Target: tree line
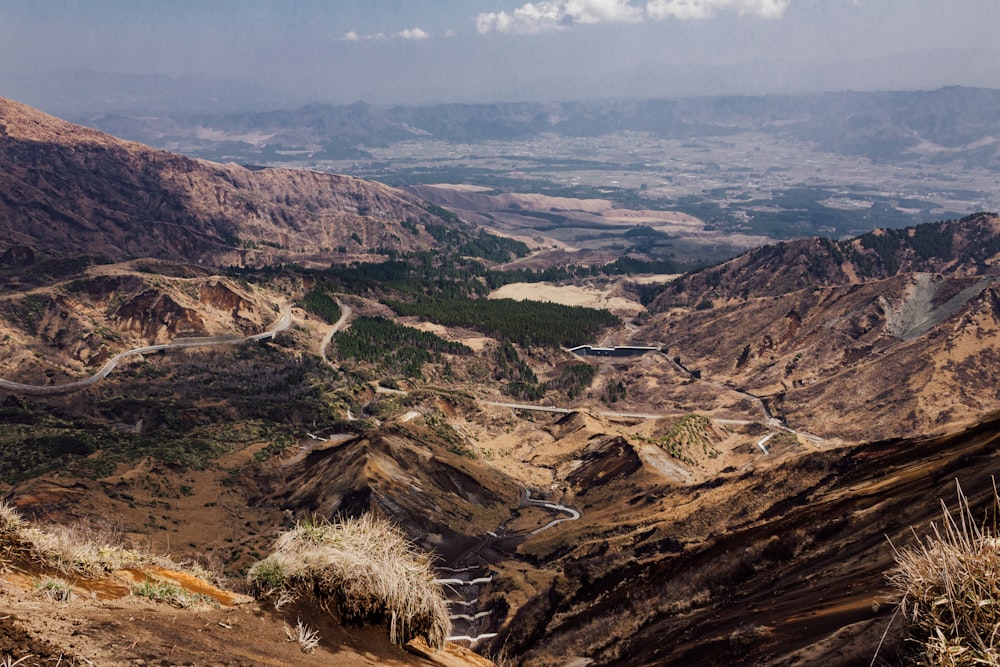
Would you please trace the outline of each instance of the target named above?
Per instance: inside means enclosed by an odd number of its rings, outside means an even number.
[[[473,353],[471,349],[463,344],[446,340],[432,333],[410,327],[379,317],[368,317],[355,320],[348,330],[336,333],[332,342],[337,356],[342,359],[351,359],[372,363],[382,370],[397,373],[405,377],[415,379],[422,378],[424,364],[441,361],[442,354],[466,355]]]
[[[424,297],[409,301],[387,301],[386,305],[402,316],[415,316],[447,326],[470,328],[502,341],[510,341],[525,347],[536,346],[553,348],[558,347],[570,347],[593,341],[600,333],[611,327],[621,325],[621,320],[610,312],[598,309],[544,302],[503,299],[435,298]]]

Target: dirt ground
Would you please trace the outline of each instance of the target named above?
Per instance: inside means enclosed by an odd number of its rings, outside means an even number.
[[[494,299],[505,298],[519,300],[545,301],[571,306],[581,306],[606,309],[615,312],[624,312],[637,313],[644,310],[643,305],[620,296],[613,296],[610,289],[601,289],[594,287],[585,287],[573,285],[557,286],[550,283],[511,283],[493,291],[488,297]]]
[[[180,609],[132,596],[102,601],[77,595],[65,602],[55,602],[43,594],[0,579],[0,659],[22,660],[26,667],[38,665],[184,665],[243,666],[342,665],[352,667],[380,665],[399,666],[485,666],[491,663],[454,644],[440,651],[431,651],[424,646],[401,648],[390,645],[382,627],[343,627],[330,616],[300,607],[277,612],[252,602],[234,606],[206,605],[196,608]],[[320,633],[320,643],[313,652],[304,652],[298,643],[289,639],[286,629],[292,632],[299,620]]]

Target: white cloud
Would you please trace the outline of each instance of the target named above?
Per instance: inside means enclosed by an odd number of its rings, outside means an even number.
[[[429,38],[430,34],[418,27],[411,28],[400,31],[396,36],[409,40],[421,40]]]
[[[649,0],[646,9],[646,13],[649,18],[656,19],[674,18],[681,19],[701,19],[714,17],[719,11],[735,11],[740,15],[753,15],[765,18],[780,18],[792,0]]]
[[[573,22],[584,23],[625,22],[637,22],[643,19],[642,9],[632,6],[629,0],[566,0],[564,10]]]
[[[430,38],[431,34],[418,27],[406,29],[391,35],[387,35],[383,33],[375,33],[362,35],[353,30],[346,33],[341,39],[345,41],[357,42],[362,41],[377,41],[394,39],[398,38],[408,40],[422,40]]]
[[[634,6],[631,0],[539,0],[535,2],[529,2],[510,12],[505,11],[481,13],[476,17],[476,26],[479,33],[484,34],[493,32],[502,33],[532,34],[558,30],[576,24],[590,24],[624,22],[640,22],[647,19],[657,20],[670,18],[683,19],[703,19],[712,17],[721,11],[734,11],[741,15],[751,15],[767,18],[780,18],[792,0],[647,0],[645,8]]]
[[[632,6],[629,0],[542,0],[535,3],[527,3],[509,13],[505,11],[478,14],[476,21],[477,30],[483,34],[492,32],[530,34],[557,30],[576,23],[594,24],[608,22],[637,22],[643,19],[643,9]]]

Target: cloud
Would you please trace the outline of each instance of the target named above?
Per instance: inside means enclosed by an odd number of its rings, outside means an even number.
[[[526,3],[511,12],[504,11],[481,13],[476,17],[476,28],[480,34],[499,33],[532,34],[559,30],[577,24],[640,22],[645,20],[680,19],[700,19],[711,18],[721,11],[734,11],[740,15],[752,15],[765,18],[780,18],[792,0],[648,0],[644,8],[633,5],[633,0],[539,0]]]
[[[643,20],[643,10],[631,5],[630,0],[541,0],[535,3],[527,3],[509,13],[505,11],[484,13],[479,14],[476,19],[477,30],[483,35],[491,32],[529,34],[547,32],[564,28],[576,23],[591,24],[610,22],[637,22]]]
[[[765,18],[780,18],[792,0],[649,0],[646,9],[646,14],[652,19],[664,19],[668,18],[685,19],[698,19],[711,18],[721,10],[735,11],[740,15],[753,15]]]
[[[344,34],[341,40],[346,41],[354,42],[375,40],[379,41],[395,39],[416,40],[422,40],[430,38],[431,34],[418,27],[408,29],[404,29],[397,33],[389,35],[382,33],[378,33],[362,35],[352,30]]]
[[[418,27],[411,28],[400,31],[397,35],[398,37],[409,40],[421,40],[429,38],[430,34]]]
[[[566,14],[571,17],[573,23],[637,22],[642,20],[643,14],[641,9],[631,6],[630,0],[566,0],[564,7]]]

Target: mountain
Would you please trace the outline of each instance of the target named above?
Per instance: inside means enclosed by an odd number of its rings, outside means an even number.
[[[1000,411],[1000,287],[1000,217],[988,214],[839,240],[803,239],[761,247],[716,266],[671,279],[554,271],[566,284],[535,284],[547,294],[614,308],[624,319],[552,304],[487,301],[489,285],[544,277],[539,273],[502,274],[467,261],[464,224],[411,196],[355,179],[200,162],[111,138],[4,101],[0,153],[0,363],[6,383],[0,383],[0,492],[26,516],[113,536],[117,541],[206,563],[228,590],[246,590],[246,575],[296,520],[306,529],[339,517],[377,514],[393,521],[446,584],[454,637],[476,637],[476,650],[520,665],[868,664],[888,627],[882,659],[906,663],[905,623],[884,577],[896,549],[915,543],[959,477],[978,516],[990,503]],[[44,582],[27,557],[11,562],[4,542],[0,596],[28,637],[12,643],[24,655],[44,635],[84,660],[295,664],[298,647],[284,645],[299,620],[323,631],[317,658],[423,664],[310,596],[231,611],[169,611],[125,596],[106,603],[81,598],[65,609],[37,599]],[[545,341],[560,323],[578,334],[591,319],[603,322],[586,335],[594,346],[643,345],[634,356],[583,357]],[[387,113],[357,105],[348,124],[357,135],[392,124]],[[718,105],[716,118],[735,118],[746,112],[736,103]],[[442,651],[438,664],[477,664]],[[393,250],[433,250],[385,262]],[[508,121],[482,109],[477,124]],[[331,257],[374,261],[331,265]],[[451,123],[471,113],[454,105]]]
[[[410,251],[437,247],[426,225],[455,226],[426,211],[415,197],[385,186],[353,178],[299,170],[257,170],[198,161],[125,141],[57,119],[5,98],[0,101],[0,246],[7,253],[14,247],[27,247],[40,254],[86,254],[118,261],[149,256],[222,266],[295,261],[328,263],[334,259],[342,261],[385,250]]]
[[[80,114],[75,119],[85,124],[157,146],[204,157],[230,156],[243,161],[364,158],[364,149],[404,141],[435,140],[466,143],[528,140],[548,133],[576,137],[594,137],[616,132],[639,132],[662,138],[723,137],[747,131],[810,142],[831,153],[867,157],[876,161],[921,161],[960,160],[968,164],[994,169],[999,166],[997,137],[1000,133],[1000,90],[951,87],[931,91],[849,92],[802,95],[739,96],[587,102],[464,104],[382,108],[361,103],[345,106],[312,104],[298,109],[257,113],[178,115]]]
[[[696,272],[666,285],[648,307],[654,314],[644,328],[643,339],[662,343],[671,355],[706,378],[758,395],[780,415],[821,436],[851,442],[935,432],[969,421],[986,411],[1000,409],[993,358],[1000,354],[1000,290],[996,282],[1000,257],[1000,217],[980,213],[958,220],[895,230],[880,230],[851,240],[803,239],[755,249],[716,267]]]
[[[74,114],[99,112],[144,114],[233,113],[246,109],[279,108],[277,101],[287,104],[295,95],[286,91],[280,92],[247,80],[193,74],[174,76],[162,74],[118,73],[75,69],[42,72],[0,71],[0,88],[9,96],[63,117]]]

